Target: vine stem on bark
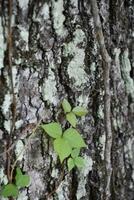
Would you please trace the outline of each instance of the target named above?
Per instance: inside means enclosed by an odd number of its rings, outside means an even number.
[[[12,126],[11,124],[10,132],[7,143],[7,149],[9,148],[12,142],[12,137],[14,132],[16,116],[16,101],[14,87],[13,77],[12,66],[12,29],[11,25],[12,19],[12,2],[13,4],[12,0],[9,0],[8,3],[8,28],[7,45],[7,56],[8,66],[7,68],[10,80],[10,82],[12,98],[11,110],[12,116]],[[7,155],[7,174],[9,182],[12,182],[11,173],[11,161],[12,153],[11,151],[12,150],[8,151],[6,155]],[[13,199],[12,197],[11,199]]]
[[[108,200],[110,197],[110,185],[112,170],[111,158],[112,140],[111,120],[111,105],[110,86],[110,74],[111,62],[111,58],[109,55],[105,45],[104,37],[98,9],[97,2],[96,0],[92,0],[90,1],[91,3],[92,11],[94,23],[95,28],[96,36],[100,49],[101,54],[103,61],[103,67],[104,85],[105,94],[104,99],[104,119],[106,136],[105,147],[105,171],[106,171],[105,175],[104,190],[103,199]]]

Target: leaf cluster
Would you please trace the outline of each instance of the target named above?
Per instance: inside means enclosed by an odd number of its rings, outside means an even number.
[[[66,119],[70,124],[72,126],[64,131],[63,131],[60,124],[56,122],[52,122],[48,124],[45,124],[41,125],[45,133],[46,133],[55,140],[53,142],[55,152],[57,153],[60,159],[61,163],[65,160],[64,159],[68,158],[67,163],[69,171],[76,166],[76,167],[80,168],[84,166],[84,160],[83,158],[79,156],[80,150],[82,147],[86,147],[86,145],[82,137],[78,131],[76,129],[77,120],[77,116],[85,116],[87,113],[87,109],[86,109],[82,107],[78,106],[72,109],[72,108],[69,102],[65,99],[64,99],[62,103],[62,107],[64,111]]]
[[[1,194],[2,196],[6,198],[7,197],[17,197],[19,193],[19,189],[26,187],[28,187],[30,183],[30,178],[29,176],[22,173],[21,169],[17,167],[16,170],[15,183],[8,183],[7,185],[3,186],[3,188]]]
[[[80,117],[85,116],[88,112],[86,108],[79,106],[77,106],[72,109],[72,108],[69,102],[65,99],[64,99],[62,103],[62,105],[64,112],[65,112],[67,121],[75,128],[77,123],[77,118],[76,116]]]

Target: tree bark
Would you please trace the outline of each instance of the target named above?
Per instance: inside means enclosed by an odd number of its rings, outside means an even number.
[[[106,63],[101,50],[101,44],[102,40],[99,42],[94,20],[93,1],[81,0],[13,0],[11,5],[11,0],[1,0],[0,3],[0,114],[0,181],[1,185],[6,184],[10,177],[11,166],[24,148],[26,149],[19,157],[17,164],[31,177],[31,183],[28,188],[21,190],[17,200],[43,200],[47,199],[60,200],[133,200],[134,196],[134,127],[133,119],[134,115],[134,21],[134,4],[132,0],[111,0],[107,1],[101,0],[97,1],[98,12],[100,19],[99,25],[101,26],[105,47],[109,56],[111,59],[110,63],[109,74],[105,74]],[[88,108],[88,115],[79,120],[78,127],[88,147],[81,152],[86,161],[85,167],[81,170],[74,169],[68,174],[66,163],[62,167],[57,156],[53,149],[52,142],[38,127],[34,136],[29,138],[38,123],[48,123],[52,121],[63,121],[63,117],[61,114],[61,102],[64,98],[68,99],[72,106],[81,105]],[[108,143],[108,134],[109,128],[106,123],[106,117],[107,111],[105,103],[106,88],[108,83],[105,79],[106,75],[108,76],[110,101],[109,119],[111,124],[111,132],[110,143]],[[109,180],[109,185],[105,183]],[[108,160],[106,155],[109,155]]]

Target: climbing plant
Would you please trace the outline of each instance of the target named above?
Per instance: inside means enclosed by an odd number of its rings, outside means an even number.
[[[25,187],[29,186],[30,182],[30,177],[27,175],[22,173],[21,169],[18,166],[16,169],[16,173],[14,183],[8,183],[8,184],[3,186],[1,194],[4,197],[17,197],[19,193],[19,189],[21,189]]]
[[[78,106],[72,108],[69,102],[65,99],[62,102],[62,106],[65,116],[66,123],[69,123],[69,128],[63,130],[61,124],[58,122],[52,122],[47,124],[37,125],[37,127],[41,127],[44,131],[44,133],[48,134],[52,139],[53,137],[53,144],[55,152],[58,154],[61,164],[66,158],[67,160],[67,164],[69,172],[70,171],[75,167],[80,168],[84,167],[84,161],[83,157],[80,156],[80,149],[87,146],[83,138],[79,132],[76,127],[77,123],[77,117],[81,117],[86,115],[88,112],[86,108]],[[28,187],[30,183],[30,178],[28,175],[24,174],[23,173],[19,167],[16,167],[15,176],[8,184],[3,186],[1,193],[2,197],[17,197],[19,193],[19,190],[25,187]],[[16,159],[12,172],[13,172],[17,162],[17,160]],[[31,137],[30,135],[29,140]],[[23,152],[24,148],[22,151]]]
[[[59,122],[53,122],[46,124],[41,125],[45,133],[46,133],[51,137],[54,139],[53,144],[55,152],[57,153],[60,159],[61,163],[67,158],[67,162],[68,168],[69,171],[76,166],[76,167],[80,168],[84,166],[84,159],[80,156],[79,156],[81,148],[84,147],[86,147],[86,145],[82,137],[76,128],[77,122],[77,117],[81,117],[86,115],[88,111],[87,110],[86,108],[78,106],[72,108],[69,102],[65,99],[64,99],[62,103],[62,107],[64,111],[66,120],[69,122],[70,126],[70,127],[63,131],[63,130],[60,123],[59,125]]]

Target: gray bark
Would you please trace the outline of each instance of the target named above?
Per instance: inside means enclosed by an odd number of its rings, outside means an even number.
[[[89,147],[80,153],[86,158],[86,167],[81,171],[75,169],[68,174],[66,166],[64,167],[65,175],[60,185],[53,195],[48,199],[59,200],[103,200],[103,194],[105,185],[104,181],[106,174],[104,155],[105,151],[106,134],[104,124],[104,89],[103,62],[96,37],[90,1],[86,0],[58,0],[44,1],[40,0],[36,1],[32,0],[13,0],[12,21],[13,48],[12,51],[12,67],[14,87],[16,99],[16,105],[15,128],[12,138],[14,144],[12,162],[13,163],[17,156],[24,147],[28,137],[39,121],[46,123],[53,121],[62,121],[63,116],[60,116],[61,110],[61,100],[66,97],[73,106],[80,105],[87,107],[89,112],[87,116],[78,122],[78,128],[81,132],[88,146]],[[109,200],[134,200],[134,125],[133,121],[134,113],[134,21],[134,4],[132,0],[123,1],[119,0],[112,0],[106,1],[102,0],[98,2],[99,11],[106,47],[112,60],[110,75],[111,111],[112,134],[111,169],[112,173],[110,183],[110,189]],[[62,168],[56,154],[54,153],[51,140],[39,129],[35,136],[30,139],[25,152],[19,158],[17,165],[30,175],[31,179],[30,187],[21,191],[17,200],[40,200],[47,199],[47,195],[53,191],[58,183]],[[3,153],[10,133],[13,118],[11,107],[13,95],[12,91],[10,74],[8,70],[7,57],[8,7],[8,0],[1,0],[0,9],[0,119],[0,141],[1,139],[0,153]],[[5,154],[0,157],[0,179],[1,185],[7,182],[6,171],[6,157]]]

